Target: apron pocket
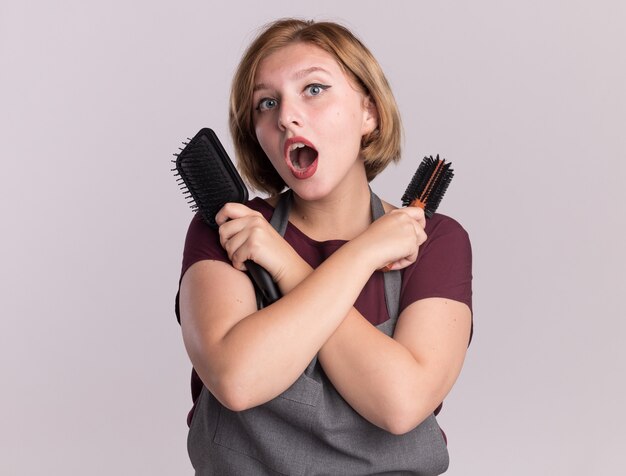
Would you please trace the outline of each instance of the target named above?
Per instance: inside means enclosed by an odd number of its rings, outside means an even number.
[[[306,467],[306,461],[310,454],[310,431],[312,422],[316,413],[322,385],[314,379],[302,374],[295,383],[282,394],[265,404],[240,412],[234,412],[221,407],[214,442],[256,460],[262,465],[284,474],[293,475],[303,475]],[[232,465],[237,466],[235,457]]]

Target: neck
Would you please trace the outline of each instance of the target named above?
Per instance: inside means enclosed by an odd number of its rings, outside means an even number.
[[[290,217],[290,221],[304,233],[311,238],[317,241],[325,241],[335,239],[350,240],[364,231],[371,223],[370,191],[366,180],[356,187],[350,187],[343,190],[339,188],[329,195],[315,201],[306,201],[294,194]]]

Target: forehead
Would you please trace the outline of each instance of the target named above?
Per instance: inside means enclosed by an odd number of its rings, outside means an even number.
[[[310,71],[317,67],[321,68],[332,74],[343,73],[343,69],[332,55],[320,48],[310,43],[294,43],[276,50],[261,60],[257,69],[255,77],[255,83],[264,82],[271,77],[278,76],[282,76],[297,75],[298,73]]]

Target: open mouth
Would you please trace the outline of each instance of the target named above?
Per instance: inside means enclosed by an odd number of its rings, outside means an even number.
[[[315,174],[317,167],[319,153],[312,144],[302,137],[294,137],[287,140],[285,144],[285,159],[293,175],[299,179],[305,179],[310,177]]]
[[[311,166],[317,158],[318,154],[316,150],[301,142],[296,142],[289,147],[289,160],[294,169],[299,170],[304,170]]]

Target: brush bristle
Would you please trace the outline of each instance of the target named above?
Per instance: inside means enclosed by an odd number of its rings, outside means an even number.
[[[451,163],[447,163],[437,155],[437,158],[429,157],[425,157],[415,173],[402,198],[402,202],[403,206],[415,205],[423,208],[425,213],[426,217],[430,218],[436,211],[453,177],[453,171],[450,167]]]
[[[209,129],[202,129],[194,138],[189,140],[176,158],[176,170],[179,176],[179,184],[193,211],[199,212],[206,223],[213,227],[217,227],[215,216],[222,206],[229,202],[246,202],[248,197],[247,190],[235,168],[213,131]]]

